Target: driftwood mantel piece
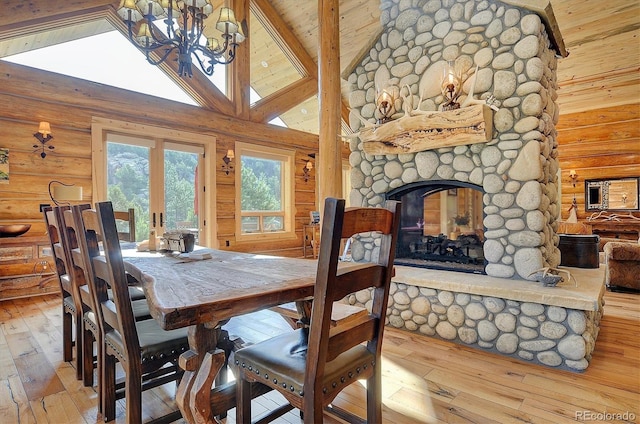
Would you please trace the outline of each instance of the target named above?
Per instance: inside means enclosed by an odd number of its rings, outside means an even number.
[[[379,126],[361,129],[359,136],[363,142],[364,152],[372,154],[391,154],[410,153],[446,147],[471,144],[488,141],[492,138],[493,127],[492,110],[488,105],[480,104],[449,111],[433,112],[411,116],[406,116]]]

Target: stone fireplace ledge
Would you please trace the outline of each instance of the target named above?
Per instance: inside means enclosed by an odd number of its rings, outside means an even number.
[[[393,282],[421,287],[476,295],[489,296],[522,302],[528,302],[586,311],[597,311],[605,289],[604,282],[604,267],[589,269],[566,267],[559,267],[559,269],[569,271],[577,282],[577,288],[575,280],[561,282],[557,287],[544,287],[541,283],[523,280],[514,280],[494,277],[483,275],[400,266],[395,266],[396,272]],[[564,272],[560,274],[567,280]]]

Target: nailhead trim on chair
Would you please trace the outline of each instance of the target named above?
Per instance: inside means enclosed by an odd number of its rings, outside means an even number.
[[[164,352],[159,352],[156,357],[156,354],[148,355],[144,355],[142,358],[142,362],[153,361],[157,359],[163,359],[168,355]],[[117,346],[107,340],[106,342],[113,350],[118,358],[125,358],[124,354],[119,350]],[[186,351],[186,347],[181,347],[180,350],[181,353]],[[175,355],[176,351],[174,348],[171,352],[171,355]]]
[[[75,314],[76,310],[75,306],[73,303],[69,303],[65,302],[64,301],[67,298],[63,299],[63,301],[63,306],[65,311]]]
[[[83,319],[84,323],[85,323],[85,327],[90,327],[93,333],[96,333],[98,330],[97,326],[96,326],[94,321],[87,319]]]
[[[354,370],[356,374],[360,374],[362,369],[366,370],[369,364],[365,363],[361,367],[357,367],[352,371],[348,371],[347,374],[348,379],[352,379],[354,376]],[[245,368],[249,371],[254,371],[256,375],[261,375],[258,369],[254,370],[252,366],[241,363],[236,358],[235,363],[236,365]],[[342,386],[347,380],[346,376],[340,376],[340,385]],[[331,384],[331,388],[335,389],[339,386],[338,382],[334,381]],[[282,387],[286,389],[289,383],[286,382],[281,382]],[[295,387],[290,384],[289,388],[291,392],[295,392]],[[304,397],[304,391],[302,390],[298,392],[299,397]],[[274,385],[278,385],[278,380],[274,378],[272,381]],[[323,387],[323,393],[327,394],[328,390],[327,387]],[[269,375],[265,373],[264,378],[269,381]],[[375,361],[371,361],[371,366],[375,366]]]

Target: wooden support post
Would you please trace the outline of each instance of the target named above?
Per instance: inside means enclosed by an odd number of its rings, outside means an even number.
[[[341,131],[341,96],[340,87],[339,0],[319,0],[318,4],[319,34],[319,57],[318,61],[319,73],[318,81],[319,95],[319,140],[318,181],[318,203],[322,209],[325,197],[342,197],[342,177],[341,142],[338,137]]]
[[[235,112],[237,117],[243,119],[248,119],[250,114],[250,41],[246,40],[237,47],[236,58],[227,72],[228,89],[232,94],[231,98],[235,106]],[[245,19],[248,27],[249,21],[249,0],[233,0],[232,5],[232,10],[234,10],[236,18],[241,25]],[[249,36],[248,32],[245,36]]]

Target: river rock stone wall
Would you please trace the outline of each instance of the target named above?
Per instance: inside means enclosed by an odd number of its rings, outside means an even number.
[[[529,279],[534,271],[546,267],[556,267],[560,262],[556,229],[559,216],[557,143],[555,125],[558,119],[555,70],[557,61],[550,45],[544,25],[535,13],[497,1],[479,0],[381,0],[381,22],[385,30],[368,54],[349,77],[351,114],[350,125],[355,132],[363,125],[357,115],[375,123],[375,99],[380,90],[390,87],[400,90],[394,120],[404,115],[409,107],[436,111],[444,101],[440,89],[443,63],[453,61],[458,72],[467,78],[463,91],[468,94],[476,64],[475,99],[485,99],[492,95],[498,108],[493,117],[494,135],[490,142],[405,154],[370,155],[364,152],[359,138],[352,138],[350,144],[351,183],[350,201],[352,205],[377,206],[383,202],[388,191],[409,183],[438,180],[456,181],[474,184],[483,191],[486,273],[495,277]]]
[[[442,339],[551,367],[566,369],[572,371],[582,371],[587,368],[595,345],[603,309],[603,300],[597,311],[586,311],[526,302],[427,288],[392,282],[390,292],[387,314],[387,325],[417,333]],[[364,290],[349,296],[344,300],[351,304],[366,307],[371,310],[371,291]]]

